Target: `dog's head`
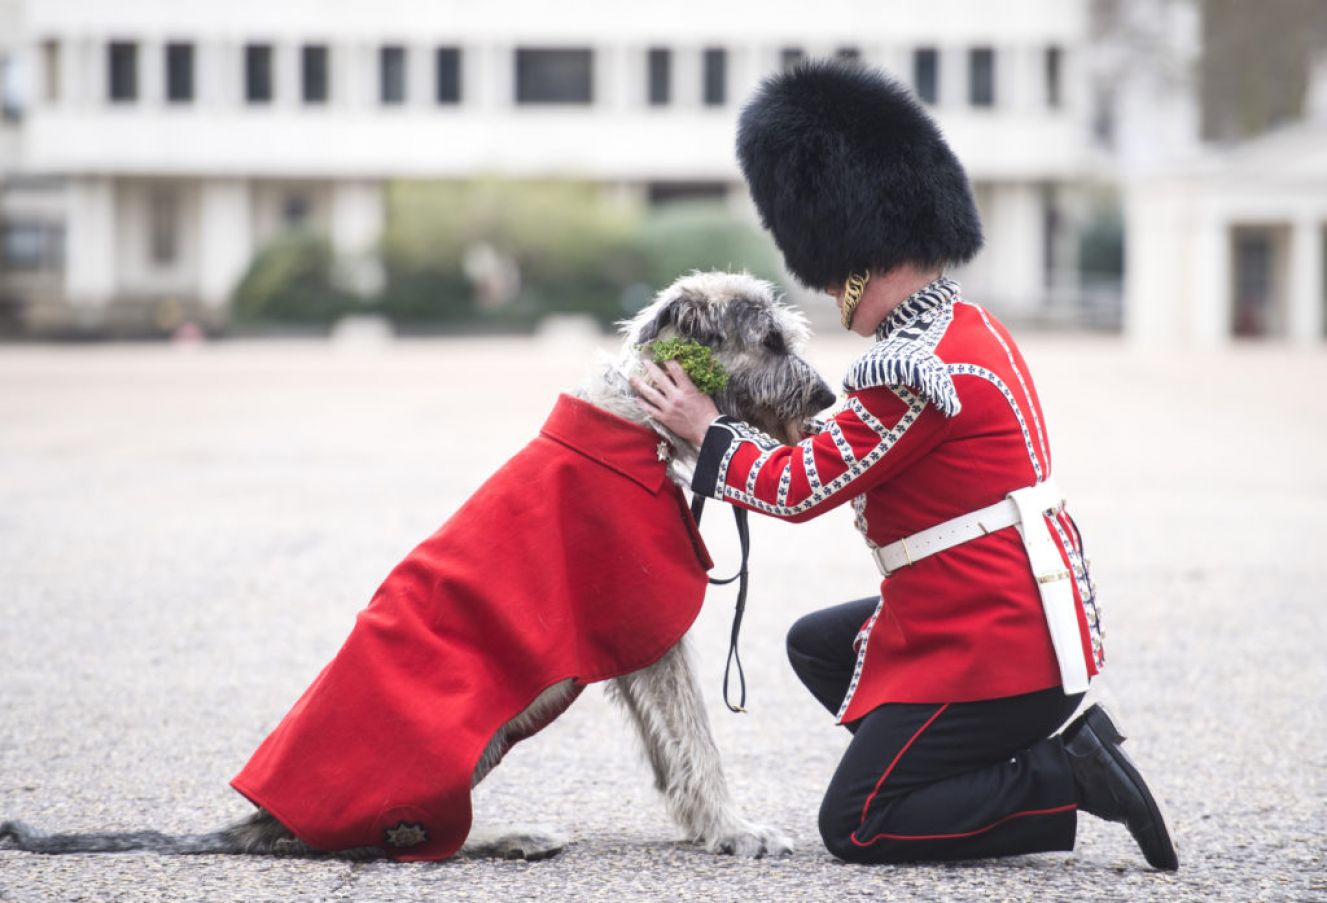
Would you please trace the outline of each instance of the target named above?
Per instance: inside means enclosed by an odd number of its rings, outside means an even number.
[[[696,272],[683,277],[658,294],[655,300],[624,325],[625,353],[631,355],[637,347],[655,340],[679,337],[707,345],[729,375],[728,385],[712,397],[721,412],[745,421],[783,442],[797,442],[808,419],[834,401],[835,395],[818,373],[799,355],[810,333],[803,315],[777,301],[772,285],[747,275],[722,272]]]

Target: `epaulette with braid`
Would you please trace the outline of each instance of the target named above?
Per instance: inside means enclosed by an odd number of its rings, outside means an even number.
[[[905,303],[891,319],[904,319],[903,323],[879,340],[850,366],[844,379],[844,389],[850,392],[878,386],[905,386],[915,389],[947,417],[956,416],[961,409],[961,403],[945,362],[934,351],[954,318],[952,304],[934,304],[935,299],[925,295],[932,287]],[[942,279],[935,283],[937,298],[940,291],[957,291],[957,286]],[[908,305],[915,305],[915,310],[902,310]]]

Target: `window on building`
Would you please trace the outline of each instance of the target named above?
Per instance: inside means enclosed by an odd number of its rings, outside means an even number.
[[[648,187],[648,200],[651,205],[662,205],[675,202],[711,201],[724,201],[729,195],[729,184],[721,181],[671,181],[650,183]]]
[[[708,48],[703,51],[702,64],[703,103],[707,106],[721,106],[726,103],[727,73],[727,50],[720,48]]]
[[[1278,263],[1273,231],[1263,228],[1246,228],[1232,229],[1230,239],[1233,243],[1232,278],[1234,295],[1231,313],[1233,335],[1243,337],[1265,336],[1277,333],[1278,322],[1276,272]]]
[[[137,46],[133,42],[117,42],[109,43],[108,58],[108,77],[109,99],[113,102],[131,102],[137,99],[138,91],[137,64]]]
[[[1046,48],[1044,60],[1045,70],[1046,98],[1047,105],[1053,109],[1062,107],[1062,79],[1063,57],[1062,47],[1054,46]]]
[[[1116,140],[1116,112],[1118,100],[1114,89],[1106,85],[1096,85],[1092,95],[1092,135],[1099,146],[1106,148],[1114,148]]]
[[[835,50],[835,56],[840,60],[852,62],[861,60],[861,52],[860,48],[853,46],[841,46]]]
[[[406,52],[404,47],[392,45],[380,48],[379,59],[380,81],[380,100],[383,105],[400,105],[406,101]]]
[[[62,227],[39,221],[0,222],[0,270],[19,272],[57,271],[63,269],[63,256],[64,234]]]
[[[54,104],[59,102],[62,94],[61,73],[61,46],[56,40],[45,40],[41,46],[43,92],[42,96],[45,103]]]
[[[671,67],[672,59],[670,50],[662,48],[651,48],[648,52],[648,103],[653,106],[661,106],[669,104],[671,100]]]
[[[972,106],[981,107],[990,107],[994,105],[996,88],[995,81],[995,54],[993,49],[982,47],[969,50],[969,101]]]
[[[263,44],[250,44],[245,46],[245,98],[248,103],[267,103],[273,99],[273,50],[271,45]]]
[[[1062,220],[1056,187],[1052,183],[1041,186],[1042,237],[1043,284],[1049,290],[1055,286],[1059,268],[1059,248]]]
[[[516,51],[516,102],[523,104],[591,104],[593,96],[593,55],[590,49],[547,49],[521,48]]]
[[[165,64],[166,68],[166,100],[172,103],[185,103],[192,102],[194,98],[194,46],[189,43],[167,43],[166,48]]]
[[[152,189],[148,199],[150,258],[156,266],[165,267],[173,265],[177,260],[179,251],[178,238],[178,200],[176,190],[165,186]]]
[[[462,90],[461,59],[461,49],[456,47],[438,47],[435,51],[435,99],[438,104],[457,104],[461,102]]]
[[[19,66],[17,61],[9,57],[0,56],[0,114],[6,121],[18,121],[22,116],[23,101],[20,86]]]
[[[788,72],[798,65],[805,57],[805,53],[801,48],[795,47],[785,47],[780,52],[780,67],[782,72]]]
[[[327,45],[304,45],[301,50],[301,94],[303,102],[307,104],[325,104],[329,97],[329,57]]]
[[[307,224],[311,210],[311,205],[307,196],[301,193],[295,192],[286,195],[283,201],[282,210],[282,220],[285,226],[290,229],[297,229]]]
[[[913,53],[913,83],[916,94],[924,103],[937,104],[939,97],[939,56],[937,48],[916,48]]]

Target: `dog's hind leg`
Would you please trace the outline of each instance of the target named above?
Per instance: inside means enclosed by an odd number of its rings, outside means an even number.
[[[477,786],[500,761],[515,743],[536,733],[564,711],[579,694],[581,688],[569,678],[547,688],[523,711],[497,731],[485,748],[472,774],[471,787]],[[467,857],[536,860],[548,858],[560,852],[569,841],[557,830],[542,826],[526,826],[495,829],[472,828],[459,854]]]
[[[748,857],[791,853],[793,842],[777,830],[753,823],[741,817],[731,799],[718,750],[711,733],[708,718],[683,639],[651,667],[614,680],[612,694],[627,711],[639,731],[655,777],[656,787],[662,792],[672,817],[696,840],[704,844],[708,850]]]
[[[557,830],[541,826],[527,826],[520,828],[506,828],[496,829],[472,828],[458,854],[464,857],[479,858],[519,859],[534,861],[550,858],[560,852],[569,842],[567,837]]]

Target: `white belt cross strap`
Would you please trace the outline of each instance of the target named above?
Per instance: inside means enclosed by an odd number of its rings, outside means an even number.
[[[1010,492],[1001,502],[955,518],[875,550],[874,555],[882,574],[887,577],[900,569],[942,551],[1010,526],[1016,526],[1024,543],[1040,594],[1065,693],[1070,694],[1087,691],[1089,681],[1073,593],[1072,572],[1066,569],[1058,546],[1042,514],[1061,508],[1064,499],[1052,480]]]

